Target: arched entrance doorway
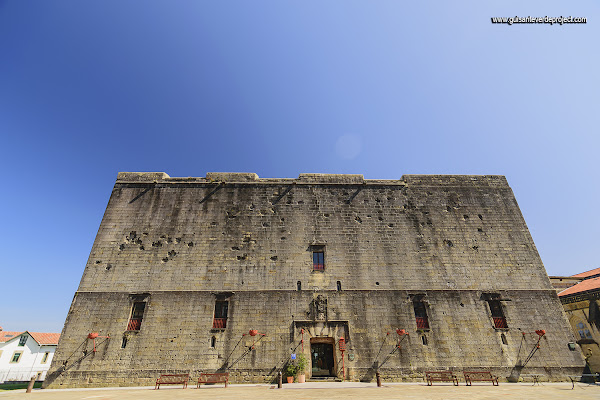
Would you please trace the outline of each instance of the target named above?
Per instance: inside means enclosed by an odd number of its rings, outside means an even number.
[[[311,366],[311,377],[332,377],[336,376],[334,352],[334,346],[335,342],[333,338],[329,337],[310,338]]]

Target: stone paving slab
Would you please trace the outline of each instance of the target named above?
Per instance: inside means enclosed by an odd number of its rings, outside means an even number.
[[[332,400],[353,398],[358,399],[415,399],[422,400],[457,399],[482,400],[505,398],[510,399],[538,400],[579,399],[600,399],[600,385],[576,384],[573,390],[570,383],[545,383],[534,386],[529,383],[512,384],[502,383],[497,387],[487,384],[478,384],[468,387],[463,384],[457,387],[450,384],[439,384],[429,387],[422,383],[391,383],[378,388],[372,383],[344,382],[326,383],[285,384],[281,390],[272,385],[230,385],[226,390],[223,385],[203,386],[198,390],[194,386],[183,389],[176,386],[167,387],[156,390],[152,387],[76,389],[37,389],[27,395],[24,390],[0,392],[0,400],[17,399],[48,400],[109,400],[118,399],[129,400],[150,399],[154,400],[175,399],[213,400],[262,399],[272,400],[285,399],[323,399]]]

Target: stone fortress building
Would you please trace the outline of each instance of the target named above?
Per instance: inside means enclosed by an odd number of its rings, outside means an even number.
[[[297,179],[263,179],[252,173],[208,173],[205,178],[172,178],[164,173],[124,173],[119,173],[80,284],[72,302],[45,387],[152,385],[160,373],[190,373],[193,379],[201,372],[228,371],[232,382],[272,382],[292,354],[304,353],[308,359],[307,376],[370,381],[378,369],[385,380],[421,380],[424,371],[447,369],[460,370],[487,369],[503,379],[518,379],[520,375],[539,374],[556,381],[583,371],[584,361],[512,192],[504,176],[405,175],[399,180],[364,180],[362,175],[301,174]]]

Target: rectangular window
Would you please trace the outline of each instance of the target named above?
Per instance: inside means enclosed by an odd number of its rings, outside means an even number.
[[[428,330],[429,328],[428,318],[425,304],[421,298],[415,298],[413,301],[413,306],[417,325],[417,329],[421,329]]]
[[[314,251],[313,254],[313,270],[320,271],[324,271],[325,267],[324,258],[324,251]]]
[[[213,326],[214,329],[226,329],[228,310],[228,301],[217,300],[215,304],[215,309],[214,313]]]
[[[42,364],[45,364],[47,361],[49,356],[49,352],[46,352],[43,357],[41,361]]]
[[[500,300],[494,299],[489,299],[488,303],[492,316],[493,321],[495,329],[508,329],[507,323],[502,307]]]
[[[21,356],[23,352],[21,351],[15,351],[11,360],[10,363],[18,363],[20,360]]]
[[[144,312],[146,304],[145,302],[134,302],[132,307],[131,316],[128,323],[127,330],[130,331],[136,331],[140,330]]]
[[[25,345],[27,341],[28,337],[27,335],[23,335],[19,338],[19,342],[18,346],[25,346]]]

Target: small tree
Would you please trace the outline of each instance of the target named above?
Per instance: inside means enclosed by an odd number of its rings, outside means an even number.
[[[297,366],[292,363],[293,362],[288,362],[285,368],[285,370],[286,376],[290,377],[294,377],[296,374],[298,370]]]
[[[301,374],[305,374],[305,371],[308,361],[304,354],[300,352],[297,356],[295,364],[296,364],[297,371],[296,372]]]

